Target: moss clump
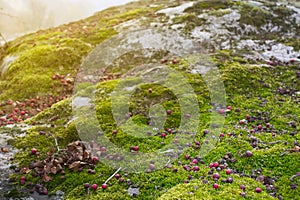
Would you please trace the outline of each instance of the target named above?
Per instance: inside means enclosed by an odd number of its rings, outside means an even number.
[[[225,0],[214,0],[208,1],[204,0],[206,1],[200,1],[195,3],[193,6],[186,9],[185,12],[191,13],[192,12],[197,14],[201,14],[204,10],[213,10],[224,9],[228,8],[228,7],[231,3],[229,1]]]
[[[253,6],[245,3],[245,4],[242,5],[240,9],[241,16],[240,21],[241,24],[245,24],[250,25],[255,27],[260,28],[273,18],[272,17],[271,12],[257,6]]]
[[[65,38],[60,41],[60,45],[40,45],[29,49],[19,54],[17,59],[11,64],[0,81],[0,87],[2,91],[0,98],[1,100],[10,99],[16,100],[21,99],[30,98],[38,95],[43,96],[51,91],[55,94],[57,88],[54,88],[54,82],[52,79],[53,74],[57,73],[64,74],[73,74],[76,72],[76,68],[80,63],[84,55],[88,53],[90,49],[89,45],[76,39],[69,39]],[[15,92],[17,91],[23,91],[21,92]]]
[[[205,20],[201,18],[199,18],[194,14],[184,14],[186,15],[176,17],[172,19],[174,24],[185,24],[183,31],[183,32],[187,33],[194,29],[196,27],[201,25],[205,23]]]
[[[266,192],[258,193],[255,192],[255,188],[259,187],[263,189],[263,186],[255,181],[249,178],[240,178],[239,176],[233,175],[233,180],[234,180],[232,184],[226,183],[219,183],[219,187],[217,190],[212,187],[212,184],[204,184],[199,180],[192,181],[191,183],[185,184],[180,184],[167,191],[167,192],[159,198],[160,200],[177,199],[233,199],[237,199],[241,198],[246,199],[276,199],[269,196]],[[241,197],[240,193],[243,191],[239,188],[242,184],[246,185],[246,198]]]

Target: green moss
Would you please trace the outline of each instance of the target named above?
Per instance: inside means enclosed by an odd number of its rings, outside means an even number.
[[[269,196],[266,192],[258,193],[255,192],[255,188],[258,187],[263,188],[262,185],[249,178],[241,178],[235,175],[232,175],[234,180],[232,184],[226,183],[219,183],[219,187],[216,191],[212,186],[212,184],[204,184],[198,180],[192,182],[188,184],[180,184],[171,189],[166,193],[158,199],[164,200],[171,199],[209,199],[237,199],[242,198],[239,194],[243,191],[239,187],[240,185],[245,184],[247,188],[246,195],[245,199],[276,199]]]
[[[185,12],[189,12],[189,13],[193,12],[197,14],[199,14],[203,12],[203,11],[208,9],[210,10],[227,9],[230,4],[230,2],[226,0],[214,0],[208,1],[204,0],[206,1],[200,1],[195,3],[193,6],[186,9]]]
[[[195,92],[200,112],[200,118],[191,125],[198,128],[189,148],[185,149],[178,162],[171,162],[172,168],[166,168],[148,173],[130,173],[125,177],[125,172],[119,172],[126,180],[122,183],[114,178],[109,181],[109,187],[105,190],[100,189],[93,191],[84,189],[83,184],[87,182],[101,186],[116,170],[112,165],[108,166],[100,163],[95,167],[96,175],[88,174],[87,169],[80,173],[67,171],[65,181],[61,180],[60,175],[53,175],[53,181],[45,184],[51,193],[61,190],[65,192],[65,199],[131,199],[126,179],[130,179],[134,186],[139,188],[140,192],[136,199],[240,199],[239,184],[246,184],[247,199],[272,199],[262,184],[253,179],[232,175],[235,181],[231,184],[218,181],[220,187],[216,191],[212,186],[214,182],[209,174],[207,165],[224,157],[227,152],[231,152],[236,161],[228,162],[230,168],[248,175],[254,170],[260,168],[264,175],[272,177],[277,176],[278,180],[274,182],[278,194],[290,200],[299,194],[299,177],[293,181],[298,185],[296,190],[290,190],[290,178],[298,171],[299,153],[289,151],[295,147],[294,142],[300,140],[300,134],[293,134],[299,132],[300,120],[298,116],[300,112],[297,99],[290,95],[279,95],[278,87],[287,87],[299,92],[299,80],[296,76],[297,66],[293,65],[288,66],[264,67],[251,65],[241,57],[243,52],[220,51],[213,55],[214,60],[219,68],[225,86],[227,104],[233,106],[233,111],[226,113],[226,122],[220,131],[225,134],[225,138],[217,138],[217,144],[205,155],[201,155],[203,151],[195,146],[194,141],[200,142],[202,147],[208,138],[203,135],[203,130],[208,129],[212,120],[210,111],[214,109],[207,86],[201,76],[189,73],[188,59],[178,58],[178,64],[167,64],[171,68],[179,71],[182,77],[173,74],[168,87],[157,84],[142,84],[135,88],[129,99],[120,96],[113,104],[126,106],[133,115],[128,123],[118,127],[112,112],[112,100],[113,92],[118,85],[129,86],[140,83],[139,77],[108,81],[100,83],[95,87],[88,83],[77,84],[76,89],[80,95],[87,96],[96,89],[94,103],[97,117],[104,135],[111,142],[124,151],[128,151],[130,146],[138,144],[141,152],[155,152],[174,140],[174,135],[168,134],[165,139],[155,135],[158,131],[151,131],[152,137],[135,137],[147,134],[145,127],[151,121],[148,116],[156,104],[156,113],[165,114],[166,109],[173,110],[172,114],[166,116],[166,120],[159,132],[167,128],[178,129],[181,122],[181,107],[173,89],[179,90],[185,86],[181,80],[183,76]],[[123,22],[142,16],[152,17],[155,8],[145,8],[142,3],[139,9],[129,4],[124,11],[112,8],[81,21],[57,28],[25,36],[9,44],[3,55],[18,54],[18,58],[10,67],[0,84],[0,88],[6,90],[0,95],[3,100],[10,98],[16,99],[45,94],[58,88],[51,80],[52,74],[57,72],[75,74],[81,61],[93,47],[117,33],[113,27]],[[60,148],[64,148],[70,142],[81,139],[77,133],[76,124],[82,124],[89,134],[85,135],[85,140],[94,137],[93,130],[100,127],[88,117],[78,114],[78,118],[74,120],[71,105],[71,98],[53,105],[24,123],[35,124],[27,131],[27,135],[16,140],[13,145],[21,150],[14,159],[22,166],[28,166],[31,161],[45,158],[48,152],[57,152],[54,136]],[[210,12],[220,16],[230,3],[226,1],[203,1],[195,3],[193,7],[186,10],[189,14],[172,19],[174,23],[188,23],[191,28],[204,23],[195,17],[206,9],[213,8]],[[164,57],[167,52],[161,52],[146,61],[138,51],[123,55],[107,69],[111,73],[125,74],[138,66]],[[267,17],[259,20],[269,20],[270,12],[256,7],[240,3],[242,14],[242,23],[260,27],[264,24],[256,23],[257,17]],[[200,170],[197,172],[187,171],[182,168],[182,164],[190,164],[190,160],[183,158],[185,154],[203,157],[205,164],[199,164]],[[251,146],[250,130],[261,122],[264,126],[267,118],[274,129],[265,130],[251,134],[260,140],[256,147]],[[238,123],[247,115],[256,116],[258,111],[264,113],[262,120],[242,125]],[[41,153],[39,157],[31,156],[29,150],[34,147]],[[282,7],[276,12],[287,16],[291,14]],[[243,156],[245,150],[252,150],[253,156],[248,158]],[[38,183],[39,179],[27,174],[28,181]],[[256,186],[263,189],[263,193],[255,193]],[[222,179],[228,177],[224,171],[220,171]],[[286,123],[295,121],[295,128]],[[117,135],[111,134],[114,129],[119,130]],[[202,179],[208,180],[209,184],[202,184]],[[37,89],[37,85],[46,88],[45,90]],[[192,175],[192,180],[188,180],[188,174]],[[86,111],[90,108],[84,108],[78,111]],[[15,93],[22,88],[23,93]],[[233,112],[238,107],[241,112]],[[147,90],[152,87],[152,94]],[[191,183],[182,184],[183,180]],[[232,132],[233,137],[226,136]],[[177,173],[173,172],[174,168],[178,169]],[[40,130],[47,134],[39,134]]]
[[[243,3],[240,9],[241,18],[240,19],[240,23],[250,25],[255,27],[260,28],[264,25],[270,20],[271,20],[272,16],[270,12],[264,9],[257,6],[253,6],[246,3]]]
[[[201,25],[205,23],[205,20],[201,18],[199,18],[194,14],[184,14],[186,15],[176,17],[172,19],[174,24],[185,24],[183,31],[184,33],[188,33],[196,27]]]
[[[38,95],[43,96],[51,91],[55,94],[54,85],[55,83],[52,79],[52,75],[56,73],[65,74],[74,74],[81,61],[83,56],[87,54],[90,49],[88,45],[76,39],[62,39],[60,46],[52,45],[42,45],[31,48],[19,54],[17,59],[10,65],[0,82],[0,87],[2,91],[0,98],[1,100],[10,99],[16,100],[21,99],[30,98]],[[17,91],[23,91],[21,92],[15,92]]]

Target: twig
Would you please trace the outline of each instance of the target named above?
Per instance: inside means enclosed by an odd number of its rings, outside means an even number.
[[[169,162],[170,164],[171,159],[169,157],[167,164],[166,162],[165,167],[168,166]]]
[[[121,169],[121,166],[118,170],[105,181],[105,184],[117,174]]]
[[[57,147],[57,150],[59,153],[60,149],[58,145],[58,143],[56,138],[52,133],[51,135],[54,139],[56,147]]]

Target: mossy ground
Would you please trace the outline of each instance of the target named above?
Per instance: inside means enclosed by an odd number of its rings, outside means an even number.
[[[83,183],[102,185],[116,170],[99,162],[95,169],[97,174],[89,174],[86,169],[79,173],[66,170],[65,180],[61,180],[61,174],[53,175],[53,181],[44,183],[51,195],[61,189],[65,194],[66,199],[132,199],[128,192],[127,178],[141,193],[134,198],[141,199],[240,199],[240,184],[246,185],[246,199],[273,199],[268,193],[276,193],[286,199],[297,199],[300,195],[300,178],[298,177],[291,181],[291,177],[299,172],[300,154],[295,148],[299,143],[300,120],[299,95],[295,92],[300,91],[300,80],[296,73],[299,69],[296,63],[283,66],[262,66],[254,61],[248,61],[230,51],[221,51],[210,55],[220,71],[225,87],[227,104],[234,108],[226,114],[226,119],[221,131],[226,136],[218,138],[218,142],[209,153],[202,157],[200,149],[195,142],[199,142],[202,147],[207,139],[203,131],[209,128],[213,108],[208,89],[202,77],[187,72],[188,64],[185,58],[177,58],[180,62],[167,65],[181,72],[194,90],[198,100],[200,112],[199,127],[189,148],[185,149],[178,161],[170,163],[172,166],[148,173],[120,173],[125,180],[121,182],[115,178],[111,179],[106,190],[99,189],[95,191],[83,189]],[[18,59],[5,74],[0,86],[6,90],[1,95],[1,100],[25,98],[46,94],[51,90],[51,75],[56,72],[75,74],[83,57],[89,53],[95,45],[117,33],[112,27],[122,22],[145,15],[152,15],[155,9],[147,8],[137,3],[128,5],[123,12],[115,8],[109,9],[83,21],[25,36],[9,43],[2,55],[18,54]],[[88,119],[72,119],[71,99],[67,99],[52,106],[25,122],[34,125],[27,132],[27,136],[16,139],[13,144],[22,151],[16,155],[15,160],[22,167],[28,167],[31,161],[44,159],[48,152],[57,152],[56,138],[60,148],[64,148],[69,143],[79,139],[74,120],[81,120],[92,127]],[[100,83],[96,86],[95,110],[103,132],[110,141],[126,151],[133,145],[138,145],[141,152],[152,152],[172,141],[174,136],[170,134],[165,138],[158,136],[142,139],[128,135],[127,131],[134,132],[129,125],[125,131],[117,126],[112,114],[111,93],[120,80],[111,80]],[[129,108],[134,122],[140,125],[147,125],[149,121],[148,114],[152,105],[159,103],[165,108],[174,111],[167,118],[164,128],[178,129],[181,115],[180,106],[173,92],[167,88],[156,84],[145,84],[136,89],[129,101]],[[205,9],[213,7],[217,10],[225,8],[230,4],[205,1],[197,6],[202,9],[188,9],[183,17],[174,18],[175,23],[188,20],[192,28],[201,22],[195,18],[195,13],[199,14]],[[210,169],[208,165],[223,158],[229,151],[234,159],[228,162],[228,168],[235,170],[232,175],[225,174],[224,170],[218,172],[221,176],[217,190],[213,188],[214,181],[209,173]],[[191,165],[184,155],[201,156],[204,162],[198,165],[200,170],[196,172],[184,170],[183,165]],[[252,173],[258,170],[264,175],[274,179],[274,188],[270,190],[260,182],[251,177]],[[26,183],[39,183],[41,178],[33,177],[30,172],[26,175]],[[128,63],[131,65],[122,68],[124,74],[140,63]],[[222,183],[221,179],[233,176],[233,183]],[[249,15],[255,14],[269,14],[255,8]],[[37,148],[40,156],[30,155],[31,148]],[[244,16],[242,23],[252,23],[249,16]],[[248,115],[255,120],[241,123]],[[250,157],[245,157],[244,153],[248,150],[254,154]],[[263,188],[263,193],[255,193],[255,187]],[[42,83],[45,90],[36,89],[36,85]],[[25,174],[16,174],[12,176],[17,180]],[[26,191],[31,189],[29,184],[21,187]],[[293,182],[297,185],[296,190],[289,187]],[[114,129],[118,130],[117,136],[112,134]],[[258,125],[263,125],[262,131],[257,129]],[[135,81],[134,77],[124,81]],[[15,93],[22,89],[27,92]],[[147,90],[152,87],[152,94]],[[138,4],[143,8],[136,9]],[[290,42],[297,45],[292,39]],[[254,137],[257,142],[253,144]],[[8,77],[13,77],[14,82]],[[269,122],[271,127],[266,127]],[[207,180],[206,185],[202,180]]]

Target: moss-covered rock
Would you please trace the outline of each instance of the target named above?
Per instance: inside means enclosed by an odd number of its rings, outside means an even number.
[[[147,57],[137,49],[121,56],[103,70],[104,75],[97,85],[80,79],[75,86],[76,94],[45,109],[24,122],[31,125],[24,137],[17,138],[12,144],[21,151],[14,158],[22,169],[29,166],[32,161],[43,160],[49,155],[58,153],[59,148],[64,148],[70,143],[80,139],[101,143],[102,147],[106,146],[106,141],[115,146],[113,154],[108,147],[101,157],[92,174],[86,167],[80,172],[73,172],[66,168],[66,174],[51,175],[52,182],[41,182],[41,177],[34,177],[32,171],[25,170],[27,182],[20,188],[35,189],[36,183],[42,183],[52,195],[59,190],[65,192],[65,199],[131,199],[130,187],[139,191],[135,198],[140,199],[239,199],[242,192],[241,183],[246,186],[246,199],[273,199],[277,197],[292,199],[299,196],[299,176],[297,176],[299,159],[300,120],[299,97],[300,85],[298,60],[294,59],[287,62],[274,58],[270,61],[253,57],[257,53],[263,56],[265,52],[244,47],[238,47],[239,41],[227,50],[218,50],[219,46],[215,46],[207,54],[218,69],[226,92],[226,106],[212,102],[212,94],[209,87],[222,91],[215,82],[219,78],[213,75],[208,83],[206,73],[211,70],[189,63],[189,57],[172,55],[167,49]],[[53,82],[52,77],[54,73],[75,75],[84,57],[93,50],[96,45],[117,34],[115,27],[129,20],[143,18],[144,26],[152,26],[151,22],[164,25],[184,24],[185,30],[176,29],[175,32],[194,41],[199,41],[190,35],[198,28],[207,28],[210,23],[230,17],[234,9],[240,16],[238,26],[248,25],[260,29],[270,22],[284,28],[287,24],[284,20],[295,13],[284,6],[277,6],[273,3],[263,2],[269,10],[248,2],[214,1],[201,1],[186,9],[183,13],[170,19],[162,13],[154,13],[162,7],[177,6],[182,2],[168,3],[163,6],[164,1],[156,1],[155,6],[149,7],[149,2],[140,1],[126,5],[122,11],[115,7],[96,14],[88,19],[21,37],[2,48],[3,56],[15,55],[17,59],[11,63],[0,82],[0,88],[5,89],[0,98],[6,101],[10,99],[16,100],[49,94],[60,95],[55,90],[65,88],[59,83]],[[141,68],[147,68],[148,64],[167,67],[181,73],[171,73],[167,84],[161,85],[159,81],[141,84]],[[182,104],[190,99],[177,95],[187,87],[183,80],[187,82],[197,102],[198,109],[192,107],[191,111],[199,111],[199,119],[193,121],[189,124],[194,131],[184,131],[180,125],[183,121],[193,117],[183,112]],[[123,152],[130,154],[153,155],[143,159],[145,166],[141,173],[130,173],[123,169],[118,172],[122,179],[114,177],[108,181],[109,177],[117,171],[119,165],[135,166],[140,161],[118,160]],[[178,143],[179,149],[174,160],[157,160],[155,153],[170,143]],[[74,98],[79,97],[89,97],[92,93],[95,99],[89,99],[87,105],[74,110]],[[215,44],[228,41],[220,32],[216,32],[214,39]],[[297,49],[297,40],[280,40],[275,32],[275,42],[283,41]],[[154,129],[152,114],[163,119],[158,129]],[[257,44],[267,45],[261,35],[243,35],[258,40]],[[181,143],[175,138],[177,133],[193,139]],[[83,187],[83,183],[98,184],[99,188],[95,191]],[[13,108],[14,104],[9,101],[3,107],[5,111]],[[40,153],[34,156],[30,152],[35,147]],[[213,173],[218,173],[222,177],[217,180],[213,179]],[[99,187],[107,181],[108,188],[104,190]],[[225,118],[224,125],[219,128],[217,124]],[[12,176],[18,180],[24,174],[16,174]],[[221,181],[231,176],[234,182]],[[209,151],[204,155],[203,147],[210,147]],[[219,184],[219,189],[212,188],[215,182]],[[262,189],[261,193],[254,192],[257,187]],[[132,146],[139,146],[139,151],[133,150]],[[121,96],[131,90],[130,96]],[[231,169],[230,174],[226,174],[225,169]],[[216,141],[211,147],[209,141]],[[214,17],[203,18],[206,14]],[[273,17],[274,13],[283,17]],[[118,30],[122,32],[122,26],[118,26]],[[218,166],[212,167],[216,161]]]

